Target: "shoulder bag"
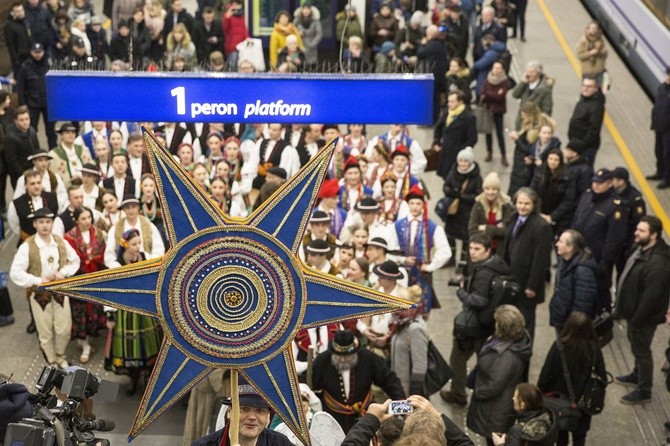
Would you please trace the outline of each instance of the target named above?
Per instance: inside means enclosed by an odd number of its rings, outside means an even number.
[[[565,431],[573,431],[577,429],[582,413],[575,403],[575,398],[574,391],[565,356],[563,344],[557,340],[556,342],[560,357],[564,377],[568,390],[568,399],[563,395],[554,395],[544,396],[544,405],[553,411],[558,422],[558,430]]]
[[[432,340],[428,342],[427,361],[427,369],[424,384],[424,395],[429,396],[440,390],[453,376],[453,371],[447,363],[442,355],[435,345]]]

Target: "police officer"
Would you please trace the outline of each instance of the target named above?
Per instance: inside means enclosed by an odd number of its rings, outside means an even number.
[[[646,204],[640,191],[631,184],[629,178],[629,171],[623,167],[616,167],[612,171],[613,181],[613,186],[628,211],[627,220],[627,236],[624,243],[624,254],[632,244],[636,227],[642,217],[647,214],[646,209]],[[622,255],[616,265],[617,273],[620,274],[625,264],[625,256],[626,255]]]
[[[619,261],[624,249],[623,242],[626,238],[628,229],[627,209],[622,200],[613,186],[613,176],[611,171],[603,168],[596,171],[592,178],[591,189],[582,195],[574,215],[571,227],[581,233],[586,238],[588,246],[591,250],[594,260],[598,263],[602,290],[609,290],[613,266]],[[609,305],[611,298],[608,291],[606,295],[601,296],[602,304]]]

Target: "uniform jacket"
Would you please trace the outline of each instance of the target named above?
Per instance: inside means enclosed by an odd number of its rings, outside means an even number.
[[[535,298],[527,298],[522,293],[521,300],[516,306],[535,305],[544,302],[545,278],[550,266],[550,259],[553,241],[551,226],[536,213],[530,214],[525,222],[519,229],[516,236],[512,235],[514,227],[519,216],[515,211],[507,227],[505,242],[505,259],[510,266],[511,275],[516,279],[522,289],[530,289],[536,292]]]
[[[617,312],[633,326],[640,327],[665,323],[665,314],[667,310],[670,291],[670,249],[663,239],[659,238],[654,246],[643,253],[635,262],[632,268],[619,286],[618,294],[618,305]]]
[[[553,296],[549,306],[550,325],[561,329],[569,316],[575,311],[581,311],[593,318],[597,312],[598,284],[598,266],[589,253],[583,252],[574,256],[568,261],[559,256]]]
[[[39,61],[29,58],[22,66],[18,74],[17,85],[17,90],[19,94],[19,101],[22,105],[26,105],[30,108],[41,108],[46,107],[46,86],[45,77],[46,73],[49,69],[49,65],[45,56]]]
[[[489,339],[484,345],[478,354],[474,392],[469,407],[467,417],[467,426],[475,432],[486,437],[490,438],[491,432],[506,432],[512,425],[510,416],[513,411],[512,397],[516,385],[521,382],[524,371],[528,365],[532,352],[532,347],[530,335],[526,332],[524,338],[516,342],[499,340],[494,337]]]

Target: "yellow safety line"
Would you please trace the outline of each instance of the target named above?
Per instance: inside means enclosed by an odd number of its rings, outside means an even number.
[[[666,233],[670,233],[670,220],[654,191],[637,163],[630,149],[623,138],[616,125],[606,111],[604,118],[604,123],[606,128],[634,178],[639,186],[642,193],[646,199],[654,213],[663,223]],[[581,78],[581,70],[579,62],[571,47],[559,27],[544,0],[536,0],[537,3],[545,19],[578,78]]]

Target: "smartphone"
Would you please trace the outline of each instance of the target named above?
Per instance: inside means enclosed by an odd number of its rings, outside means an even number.
[[[408,415],[412,413],[414,409],[408,400],[398,400],[396,401],[391,401],[388,411],[389,414],[400,415]]]
[[[507,135],[508,134],[510,133],[510,129],[506,127],[505,129],[504,127],[504,131]]]

